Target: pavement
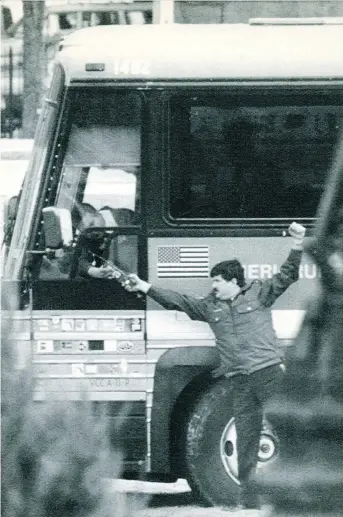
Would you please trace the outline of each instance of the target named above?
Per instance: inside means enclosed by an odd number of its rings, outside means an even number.
[[[303,513],[286,514],[278,512],[276,514],[271,506],[265,506],[260,510],[249,510],[214,507],[208,507],[200,506],[198,502],[193,498],[191,491],[186,480],[180,479],[174,483],[161,483],[119,479],[117,480],[106,480],[111,490],[118,492],[119,500],[116,509],[115,517],[234,517],[342,517],[342,513],[316,513],[308,512]]]
[[[135,480],[113,479],[106,479],[106,483],[114,490],[124,493],[141,493],[153,495],[156,494],[170,494],[191,493],[191,490],[186,480],[180,479],[174,483],[167,483],[151,482]]]
[[[111,480],[107,479],[106,482],[111,490],[119,492],[119,504],[117,509],[116,517],[229,517],[271,517],[271,511],[270,507],[266,507],[261,510],[234,510],[227,508],[200,506],[198,502],[194,500],[188,484],[186,480],[180,479],[174,483],[166,483],[148,482],[132,480]],[[118,515],[118,507],[121,509]]]

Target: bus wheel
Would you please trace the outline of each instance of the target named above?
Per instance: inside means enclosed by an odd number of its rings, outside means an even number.
[[[236,432],[230,400],[230,395],[227,380],[223,380],[211,387],[198,401],[192,411],[187,424],[185,442],[185,457],[189,484],[192,489],[205,503],[216,506],[231,506],[237,503],[239,489],[236,440]],[[265,469],[270,469],[272,465],[278,456],[278,439],[275,432],[268,423],[264,422],[261,436],[258,469],[258,478]]]

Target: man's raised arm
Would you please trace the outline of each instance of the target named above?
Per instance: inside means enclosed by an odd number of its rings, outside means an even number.
[[[286,260],[281,267],[279,272],[270,279],[263,281],[260,298],[263,305],[267,306],[271,306],[277,298],[285,292],[290,285],[298,280],[299,276],[299,268],[302,256],[303,248],[303,243],[306,231],[305,227],[295,222],[293,222],[288,229],[289,234],[292,238],[292,243],[290,252]]]

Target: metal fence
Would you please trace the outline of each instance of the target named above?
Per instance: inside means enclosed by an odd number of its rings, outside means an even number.
[[[21,133],[23,110],[24,67],[23,58],[23,49],[21,45],[10,46],[1,49],[1,138],[14,138],[21,137]],[[53,60],[58,47],[58,40],[54,39],[44,44],[44,57],[45,77],[47,76],[49,63]]]
[[[2,52],[1,59],[1,137],[7,137],[11,138],[17,136],[22,124],[22,103],[23,81],[23,55],[22,50],[15,50],[10,46],[6,52]]]

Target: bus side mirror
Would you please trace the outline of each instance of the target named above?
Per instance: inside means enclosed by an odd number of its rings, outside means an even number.
[[[73,240],[72,223],[71,214],[69,210],[63,208],[47,207],[42,210],[43,215],[45,243],[46,248],[53,249],[58,249],[71,246]]]
[[[4,221],[10,220],[16,218],[17,210],[18,206],[19,196],[12,196],[7,202],[5,206],[5,216]]]

